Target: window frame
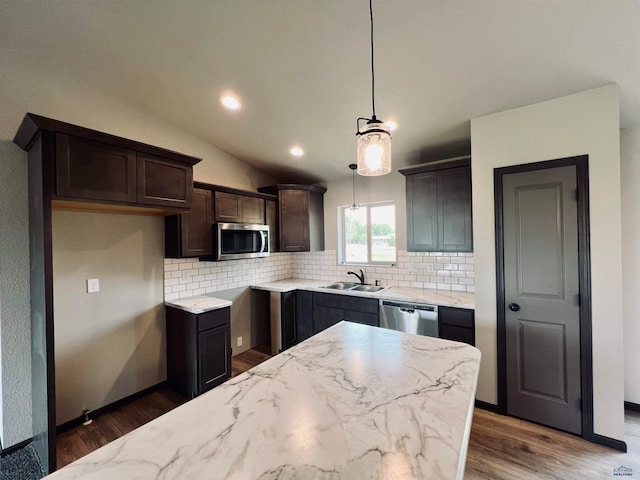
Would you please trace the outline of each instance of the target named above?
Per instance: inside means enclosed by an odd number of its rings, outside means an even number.
[[[358,208],[366,208],[366,212],[367,226],[366,230],[367,248],[367,262],[350,262],[346,261],[346,236],[345,231],[346,211],[352,207],[349,205],[339,206],[338,209],[338,240],[339,249],[337,257],[338,265],[371,266],[397,266],[398,258],[397,242],[394,246],[395,254],[395,260],[391,261],[372,261],[371,212],[371,207],[377,207],[394,206],[394,235],[397,235],[397,211],[395,201],[391,200],[388,201],[358,204]]]

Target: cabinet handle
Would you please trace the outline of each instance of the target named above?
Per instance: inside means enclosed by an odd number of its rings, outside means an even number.
[[[515,303],[512,303],[508,305],[509,310],[516,312],[520,310],[520,306],[519,305]]]

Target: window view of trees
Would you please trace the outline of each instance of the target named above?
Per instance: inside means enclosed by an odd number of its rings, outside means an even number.
[[[349,263],[396,262],[395,213],[395,205],[386,205],[362,205],[356,211],[349,208],[343,208],[343,221],[344,244],[343,261]]]

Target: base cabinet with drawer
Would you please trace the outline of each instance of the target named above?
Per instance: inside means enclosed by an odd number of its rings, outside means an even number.
[[[357,297],[348,295],[317,293],[313,292],[313,334],[317,333],[327,328],[344,320],[374,326],[379,326],[379,302],[377,299]]]
[[[228,307],[199,314],[190,313],[183,310],[167,306],[166,311],[167,343],[167,375],[170,386],[188,398],[193,398],[224,382],[231,377],[230,307]]]
[[[475,331],[474,310],[441,306],[438,310],[438,317],[439,337],[444,339],[462,342],[475,346]]]

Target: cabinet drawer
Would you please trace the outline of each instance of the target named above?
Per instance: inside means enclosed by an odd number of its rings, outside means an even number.
[[[379,309],[379,300],[368,298],[362,298],[348,295],[334,294],[314,293],[314,306],[324,306],[359,312],[374,314],[378,315]]]
[[[439,323],[442,324],[457,326],[465,328],[474,328],[474,310],[446,307],[439,307],[438,311]]]
[[[375,326],[379,326],[379,318],[377,314],[366,313],[349,311],[344,311],[343,320],[366,325]]]
[[[443,339],[456,341],[466,343],[470,345],[475,345],[475,336],[473,328],[466,328],[450,325],[444,324],[439,326],[439,337]]]
[[[221,309],[215,310],[198,315],[198,324],[197,328],[199,332],[213,328],[229,324],[230,322],[230,307],[226,307]]]

